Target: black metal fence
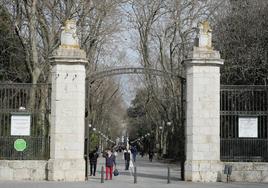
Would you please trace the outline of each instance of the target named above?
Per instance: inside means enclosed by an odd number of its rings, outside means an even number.
[[[9,137],[0,137],[0,142],[1,148],[0,155],[2,160],[37,160],[48,159],[49,157],[49,139],[46,137],[36,136],[38,137],[30,136],[21,136],[19,137],[15,136]],[[26,141],[27,145],[26,149],[23,151],[16,151],[14,148],[14,143],[16,139],[23,139]]]
[[[50,85],[46,84],[0,84],[0,159],[3,160],[41,160],[49,158],[49,125],[50,103]],[[30,135],[22,135],[12,134],[11,129],[11,119],[14,114],[26,114],[30,116]],[[26,148],[22,151],[17,151],[14,146],[14,144],[17,139],[22,139],[26,141]]]
[[[225,85],[221,86],[220,99],[220,108],[221,112],[220,117],[220,136],[221,138],[220,145],[221,161],[268,161],[268,86],[229,86]],[[253,119],[253,122],[242,123],[241,119],[248,119],[246,118]]]

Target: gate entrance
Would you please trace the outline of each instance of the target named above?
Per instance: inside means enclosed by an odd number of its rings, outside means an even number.
[[[199,23],[198,36],[193,52],[190,57],[183,62],[185,69],[187,82],[182,78],[167,72],[152,69],[132,68],[118,68],[96,73],[94,73],[86,80],[86,71],[85,66],[88,62],[86,54],[79,46],[78,39],[76,32],[76,25],[74,21],[67,21],[65,26],[61,34],[61,45],[53,53],[50,59],[52,65],[51,74],[51,103],[50,156],[49,160],[41,162],[44,164],[42,171],[48,172],[44,175],[48,180],[55,181],[85,181],[85,152],[88,163],[88,143],[84,150],[85,134],[87,138],[89,133],[84,131],[89,129],[90,120],[89,97],[91,84],[97,79],[108,76],[122,74],[142,74],[162,76],[167,76],[171,79],[178,79],[177,85],[176,89],[180,95],[181,103],[179,112],[183,126],[184,124],[184,100],[187,104],[186,112],[185,140],[185,149],[186,159],[182,169],[185,167],[185,180],[190,181],[217,181],[219,175],[222,170],[222,165],[220,162],[220,139],[219,135],[220,115],[220,66],[224,64],[218,51],[213,50],[211,45],[212,41],[212,35],[208,22]],[[41,102],[36,102],[30,101],[31,113],[40,112],[36,109],[41,109],[47,97],[40,97]],[[16,95],[24,95],[24,92],[13,92],[13,90],[5,89],[5,91],[11,92],[6,96],[15,96],[14,100],[18,99]],[[45,113],[41,113],[36,120],[37,123],[45,121]],[[12,105],[13,98],[8,103],[8,108],[16,109],[20,106]],[[29,88],[30,98],[36,94],[30,91],[36,87]],[[46,134],[37,128],[37,134]],[[186,83],[186,93],[184,96],[184,83]],[[6,113],[1,120],[6,121]],[[32,178],[31,174],[26,174],[27,178]],[[12,173],[17,171],[12,169],[8,169]],[[37,95],[41,95],[47,92],[42,92]]]
[[[179,102],[180,100],[180,110],[179,114],[182,127],[181,126],[182,135],[184,135],[184,127],[185,119],[184,115],[185,115],[184,109],[186,100],[185,93],[185,87],[186,79],[183,77],[170,72],[168,72],[161,70],[148,68],[134,67],[114,67],[100,71],[96,72],[92,72],[88,78],[86,80],[86,107],[85,130],[85,145],[86,167],[86,179],[88,179],[88,171],[89,158],[88,160],[89,152],[90,150],[95,149],[89,147],[90,145],[89,140],[90,142],[89,135],[89,127],[88,125],[92,126],[92,124],[90,116],[90,99],[91,95],[90,94],[92,83],[93,85],[96,80],[118,75],[125,75],[123,74],[131,75],[135,75],[140,74],[154,76],[164,77],[169,79],[176,80],[176,84],[178,84],[178,93],[180,97]],[[181,160],[181,174],[182,180],[184,177],[184,165],[185,155],[183,155],[180,160]],[[184,143],[180,146],[183,154],[185,152]],[[98,132],[97,132],[97,134],[102,134]]]

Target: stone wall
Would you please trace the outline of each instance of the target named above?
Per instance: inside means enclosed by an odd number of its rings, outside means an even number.
[[[232,167],[232,173],[230,177],[230,181],[249,182],[268,182],[268,163],[252,162],[225,162],[224,164],[233,166]],[[226,182],[226,177],[227,177],[222,171],[221,181]]]
[[[51,181],[85,181],[85,160],[83,159],[63,159],[65,160],[59,159],[50,159],[48,162],[48,180]]]
[[[0,160],[0,180],[28,180],[37,181],[46,180],[47,174],[46,169],[47,165],[47,161],[43,161],[39,160],[38,161],[28,160]]]

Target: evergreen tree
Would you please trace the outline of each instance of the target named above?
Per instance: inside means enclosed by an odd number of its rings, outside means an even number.
[[[14,27],[12,23],[13,23],[10,16],[6,10],[4,8],[0,6],[0,81],[5,82],[3,81],[16,82],[28,82],[29,80],[29,76],[26,69],[25,62],[25,53],[23,50],[22,45],[20,41],[14,32]]]
[[[215,26],[214,33],[216,43],[215,48],[220,50],[222,57],[225,61],[222,71],[221,82],[224,84],[267,84],[268,78],[268,63],[267,59],[268,49],[268,2],[264,0],[230,0],[229,8],[225,17],[219,19]]]

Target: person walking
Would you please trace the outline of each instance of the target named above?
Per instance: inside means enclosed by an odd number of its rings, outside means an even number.
[[[154,153],[151,149],[149,152],[149,158],[150,162],[152,162]]]
[[[97,160],[99,156],[98,152],[98,148],[97,148],[89,154],[90,166],[90,176],[93,176],[91,175],[95,176],[96,174]]]
[[[125,150],[124,149],[124,154],[125,166],[125,170],[129,170],[129,166],[130,160],[131,152],[127,146]]]
[[[107,149],[104,155],[105,159],[106,169],[106,180],[108,180],[108,176],[110,176],[109,179],[112,180],[113,171],[113,167],[114,165],[116,169],[116,157],[115,157],[110,149]]]
[[[132,146],[134,147],[131,147],[132,158],[135,163],[136,161],[137,150],[136,146]]]

